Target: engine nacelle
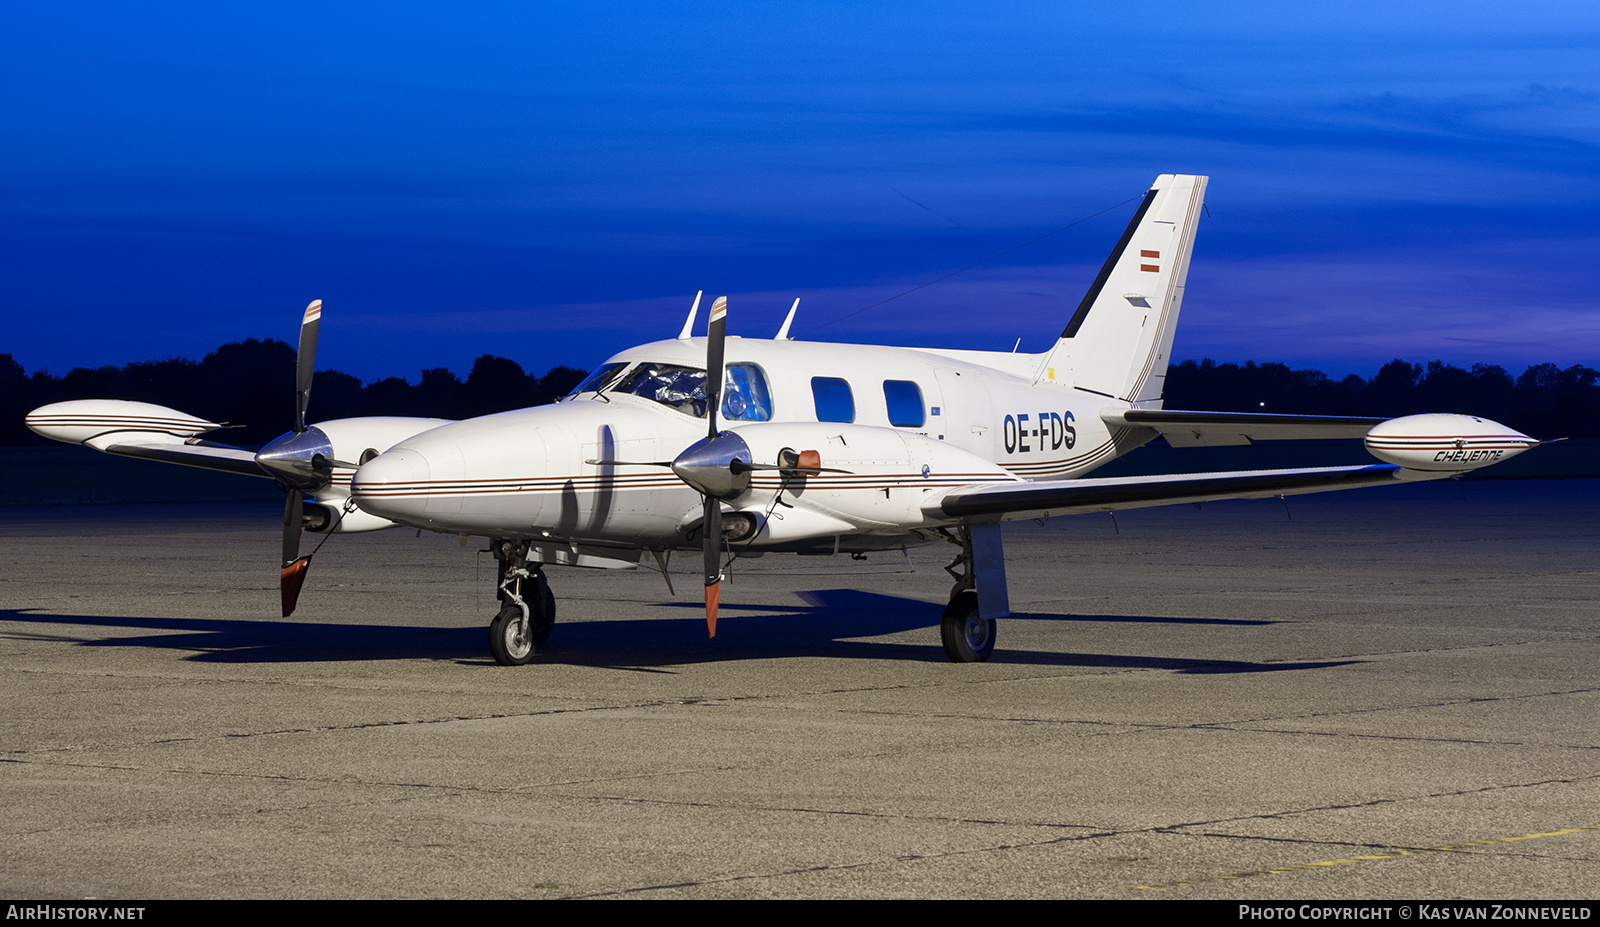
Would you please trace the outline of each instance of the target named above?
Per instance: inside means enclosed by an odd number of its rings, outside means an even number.
[[[396,522],[356,509],[345,511],[338,505],[316,502],[308,502],[303,506],[302,525],[305,531],[316,533],[359,533],[380,530],[397,526]]]
[[[979,482],[1018,482],[1017,478],[996,464],[950,444],[915,433],[880,427],[830,423],[772,423],[744,425],[731,429],[747,443],[755,464],[780,463],[787,452],[794,452],[794,469],[786,476],[774,470],[755,471],[749,491],[738,499],[738,508],[772,514],[760,527],[754,547],[850,534],[902,534],[909,530],[948,521],[927,512],[930,501],[952,488]],[[774,507],[773,500],[780,485],[784,488],[784,506]]]
[[[1460,414],[1428,413],[1397,418],[1382,422],[1369,431],[1364,440],[1366,448],[1378,459],[1412,470],[1465,472],[1506,460],[1540,443],[1535,439],[1488,419]]]
[[[362,463],[408,438],[448,423],[447,420],[410,417],[373,416],[367,417],[321,421],[313,426],[326,435],[336,458],[356,463]]]

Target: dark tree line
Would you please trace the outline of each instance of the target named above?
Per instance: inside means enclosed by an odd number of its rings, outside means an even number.
[[[1470,413],[1490,418],[1537,437],[1600,438],[1600,371],[1582,366],[1533,365],[1514,378],[1501,366],[1478,364],[1467,370],[1436,361],[1423,366],[1395,359],[1368,380],[1353,374],[1337,381],[1317,370],[1295,370],[1279,363],[1218,364],[1209,359],[1169,367],[1165,388],[1166,408],[1389,417],[1429,411]],[[177,358],[133,363],[122,367],[76,368],[59,378],[40,370],[29,376],[10,354],[0,354],[0,445],[43,443],[22,425],[27,411],[53,401],[88,398],[118,398],[152,402],[241,427],[217,437],[246,447],[262,444],[291,427],[293,412],[294,347],[279,341],[250,339],[223,345],[200,361]],[[457,419],[551,402],[581,381],[584,371],[557,366],[541,377],[526,372],[513,360],[485,354],[477,359],[465,381],[444,367],[424,370],[416,386],[395,376],[366,383],[334,370],[317,372],[309,410],[311,421],[367,415],[406,415]]]
[[[1368,380],[1354,374],[1337,381],[1317,370],[1294,370],[1280,363],[1218,364],[1208,359],[1199,362],[1187,361],[1169,368],[1165,389],[1165,407],[1172,409],[1393,417],[1424,412],[1454,412],[1487,417],[1538,438],[1600,438],[1600,372],[1578,364],[1564,369],[1552,364],[1529,366],[1515,379],[1501,366],[1478,364],[1467,370],[1436,361],[1423,366],[1394,359]]]
[[[59,378],[40,370],[29,376],[10,354],[0,354],[0,445],[44,444],[22,424],[26,413],[45,403],[72,399],[109,398],[151,402],[240,427],[212,436],[227,443],[256,447],[291,428],[294,412],[295,349],[282,341],[249,339],[223,345],[200,361],[178,358],[132,363],[122,367],[76,368]],[[316,372],[307,418],[311,421],[370,415],[400,415],[458,419],[551,402],[581,381],[586,372],[558,365],[542,377],[525,372],[515,361],[491,355],[479,356],[465,381],[444,367],[424,370],[416,386],[394,376],[365,384],[354,376],[334,370]]]

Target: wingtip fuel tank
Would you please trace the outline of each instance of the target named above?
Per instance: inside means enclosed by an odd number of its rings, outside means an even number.
[[[1489,419],[1462,414],[1428,413],[1395,418],[1381,423],[1370,430],[1364,440],[1366,448],[1378,459],[1412,470],[1465,472],[1507,460],[1540,443],[1535,439]]]

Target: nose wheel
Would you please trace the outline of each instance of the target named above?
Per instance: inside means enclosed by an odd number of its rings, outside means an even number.
[[[527,543],[496,542],[494,548],[500,567],[499,598],[504,604],[491,623],[489,630],[490,653],[498,664],[508,666],[524,665],[531,661],[538,648],[549,638],[555,622],[555,601],[542,570],[535,564],[526,563]]]
[[[543,595],[536,608],[529,602],[530,615],[525,623],[522,605],[508,603],[496,616],[489,627],[489,644],[491,653],[498,664],[508,666],[524,665],[531,661],[539,646],[547,640],[553,628],[555,604],[553,595],[545,585]]]

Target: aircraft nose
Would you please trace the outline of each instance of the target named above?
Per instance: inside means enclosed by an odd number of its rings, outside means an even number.
[[[359,467],[352,478],[352,497],[361,509],[371,514],[397,521],[406,521],[423,513],[431,488],[431,470],[427,457],[413,448],[400,447],[381,454]]]

